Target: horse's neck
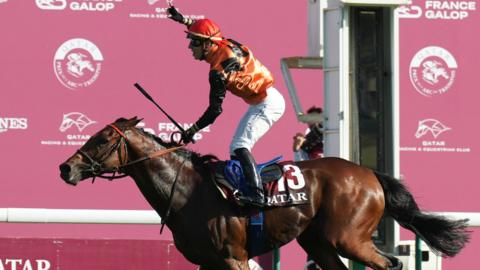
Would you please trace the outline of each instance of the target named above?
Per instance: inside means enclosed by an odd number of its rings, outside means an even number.
[[[169,205],[172,199],[172,212],[181,207],[187,200],[191,193],[193,185],[188,185],[184,184],[187,179],[186,175],[191,174],[193,169],[189,160],[174,153],[170,153],[162,156],[145,161],[133,166],[129,173],[135,181],[140,190],[149,203],[160,215],[164,214]],[[150,137],[149,140],[142,139],[140,146],[130,145],[129,156],[130,161],[141,158],[165,148],[152,139]],[[175,182],[175,191],[171,199],[171,192]]]

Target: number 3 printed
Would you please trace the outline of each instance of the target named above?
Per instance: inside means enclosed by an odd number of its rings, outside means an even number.
[[[283,167],[284,175],[278,182],[278,188],[279,192],[284,192],[285,190],[285,177],[287,182],[288,187],[295,190],[303,188],[305,185],[305,181],[300,169],[296,166],[292,165],[286,165]]]

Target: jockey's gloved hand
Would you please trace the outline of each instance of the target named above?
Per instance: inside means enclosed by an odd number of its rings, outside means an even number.
[[[185,19],[184,19],[183,15],[179,12],[178,11],[174,6],[171,6],[167,9],[168,17],[171,19],[180,23],[184,24]]]
[[[182,141],[186,144],[187,144],[193,141],[193,138],[194,136],[199,130],[198,126],[195,124],[194,124],[182,134]]]

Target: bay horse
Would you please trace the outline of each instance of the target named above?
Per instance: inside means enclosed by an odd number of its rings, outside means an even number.
[[[200,270],[245,270],[249,269],[247,259],[260,254],[252,254],[247,247],[249,217],[249,210],[238,206],[224,199],[213,183],[208,163],[212,160],[212,156],[203,156],[187,149],[175,142],[165,142],[155,136],[135,127],[140,120],[135,117],[130,119],[119,119],[93,135],[85,144],[60,166],[60,176],[68,184],[75,185],[81,180],[103,176],[112,179],[119,177],[110,173],[118,173],[132,177],[150,205],[160,216],[172,232],[176,248],[191,262],[200,266]],[[424,213],[418,207],[412,195],[399,180],[339,158],[328,157],[308,161],[296,162],[306,180],[306,190],[311,200],[306,204],[283,207],[268,207],[263,209],[265,235],[263,244],[265,252],[281,246],[296,238],[299,244],[323,270],[347,270],[338,255],[357,261],[376,270],[402,269],[402,264],[397,258],[378,249],[370,239],[382,216],[391,216],[402,226],[416,233],[435,251],[444,256],[455,256],[468,241],[469,236],[466,230],[467,220],[450,220],[445,217]]]

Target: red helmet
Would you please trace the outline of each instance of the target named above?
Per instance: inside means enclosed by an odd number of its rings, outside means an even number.
[[[187,33],[189,34],[200,38],[209,39],[213,41],[221,41],[223,38],[220,29],[217,24],[212,21],[213,20],[205,19],[199,19],[201,20],[196,20],[188,29]]]

